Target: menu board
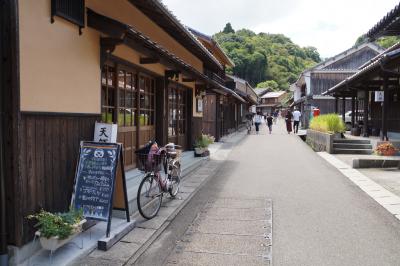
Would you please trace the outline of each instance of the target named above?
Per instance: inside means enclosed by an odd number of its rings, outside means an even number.
[[[115,183],[116,174],[120,152],[121,152],[121,145],[114,143],[82,142],[81,141],[79,157],[75,179],[75,186],[74,195],[72,201],[74,208],[83,210],[83,214],[85,218],[104,221],[108,221],[110,216]]]

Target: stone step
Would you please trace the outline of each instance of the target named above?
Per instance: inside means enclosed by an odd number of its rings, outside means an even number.
[[[348,149],[334,148],[333,151],[334,154],[365,154],[369,155],[373,153],[374,152],[370,149]]]
[[[334,138],[333,143],[340,143],[357,144],[369,144],[371,143],[370,140],[353,139],[335,139]]]
[[[371,144],[367,144],[349,143],[333,143],[333,148],[346,149],[372,149],[372,145]]]

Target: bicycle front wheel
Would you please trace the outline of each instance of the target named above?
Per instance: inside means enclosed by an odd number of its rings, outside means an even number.
[[[160,185],[156,176],[150,174],[145,176],[141,182],[139,186],[137,197],[137,203],[139,212],[143,217],[147,219],[151,219],[156,216],[161,206],[163,193]]]

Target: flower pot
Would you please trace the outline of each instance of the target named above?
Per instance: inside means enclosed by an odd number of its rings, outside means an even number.
[[[397,150],[390,150],[382,152],[379,154],[382,156],[395,156],[397,152],[395,151]]]
[[[70,236],[64,239],[59,239],[59,237],[55,236],[48,238],[40,236],[40,231],[36,231],[35,235],[39,237],[40,242],[43,249],[53,251],[57,250],[59,248],[67,243],[73,239],[79,234],[82,232],[82,228],[83,224],[87,221],[84,218],[83,220],[73,226],[74,227],[73,232]]]
[[[359,127],[355,127],[351,129],[351,135],[356,136],[360,136],[361,132],[361,129]]]
[[[209,150],[206,148],[195,148],[194,154],[195,152],[195,157],[204,157],[209,156]]]

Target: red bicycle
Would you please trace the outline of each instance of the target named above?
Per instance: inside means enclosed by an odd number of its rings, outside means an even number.
[[[180,152],[180,146],[170,143],[164,147],[158,148],[157,144],[155,142],[147,144],[146,147],[136,152],[138,164],[138,169],[144,172],[145,174],[139,186],[137,196],[137,203],[139,212],[145,219],[150,219],[156,216],[161,206],[164,193],[168,193],[173,198],[178,194],[181,175]],[[164,168],[163,175],[161,171],[162,166]]]

